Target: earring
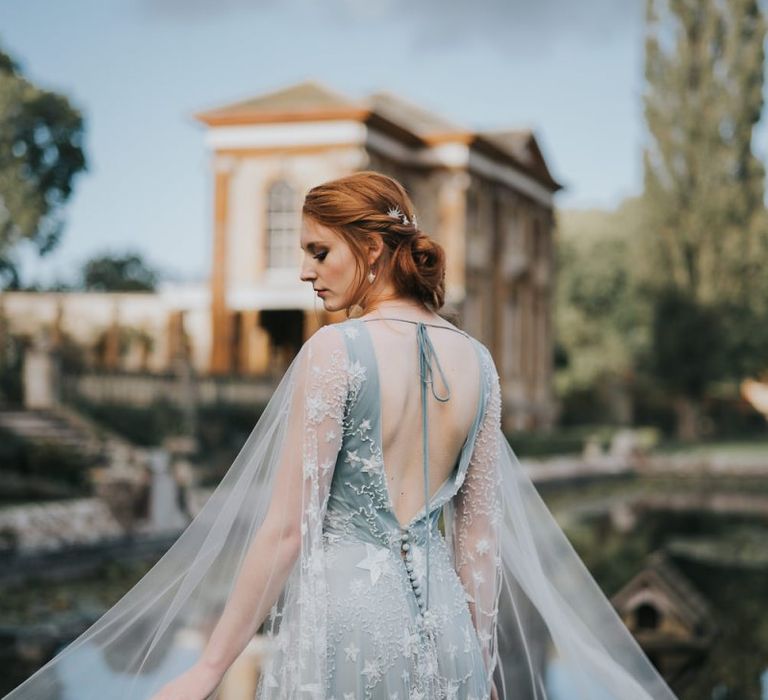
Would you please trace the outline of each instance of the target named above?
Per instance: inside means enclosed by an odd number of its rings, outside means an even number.
[[[374,282],[375,278],[375,274],[374,274],[372,269],[371,269],[368,274],[367,277],[368,281],[372,284]]]

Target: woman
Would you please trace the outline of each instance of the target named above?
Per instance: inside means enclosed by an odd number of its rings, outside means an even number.
[[[36,698],[66,671],[78,667],[77,653],[85,644],[120,662],[120,678],[102,682],[84,677],[75,697],[201,700],[211,695],[259,627],[275,649],[262,672],[257,698],[416,699],[450,698],[669,699],[674,696],[628,633],[546,509],[502,434],[499,378],[487,347],[436,314],[444,302],[444,253],[418,226],[411,201],[399,182],[376,172],[361,172],[314,187],[304,199],[301,279],[311,284],[328,311],[346,310],[348,320],[322,328],[303,345],[237,459],[205,507],[163,559],[96,624],[7,698]],[[193,630],[206,642],[180,674],[173,669],[174,650]]]

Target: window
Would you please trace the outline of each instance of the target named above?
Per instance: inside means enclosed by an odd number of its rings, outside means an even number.
[[[298,263],[299,232],[300,218],[296,205],[296,198],[293,188],[286,182],[281,180],[274,183],[269,189],[267,197],[267,267],[273,269],[295,268]]]

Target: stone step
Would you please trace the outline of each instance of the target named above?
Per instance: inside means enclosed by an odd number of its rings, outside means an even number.
[[[102,450],[101,441],[87,431],[71,424],[65,419],[53,413],[45,411],[18,411],[6,410],[0,412],[0,428],[10,431],[22,438],[32,442],[48,442],[69,449],[88,454],[98,454]]]

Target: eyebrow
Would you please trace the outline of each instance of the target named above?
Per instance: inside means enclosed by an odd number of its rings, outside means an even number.
[[[325,244],[318,242],[311,242],[307,244],[306,249],[310,251],[310,252],[314,252],[318,247],[325,247]],[[300,248],[304,249],[304,246],[300,246]]]

